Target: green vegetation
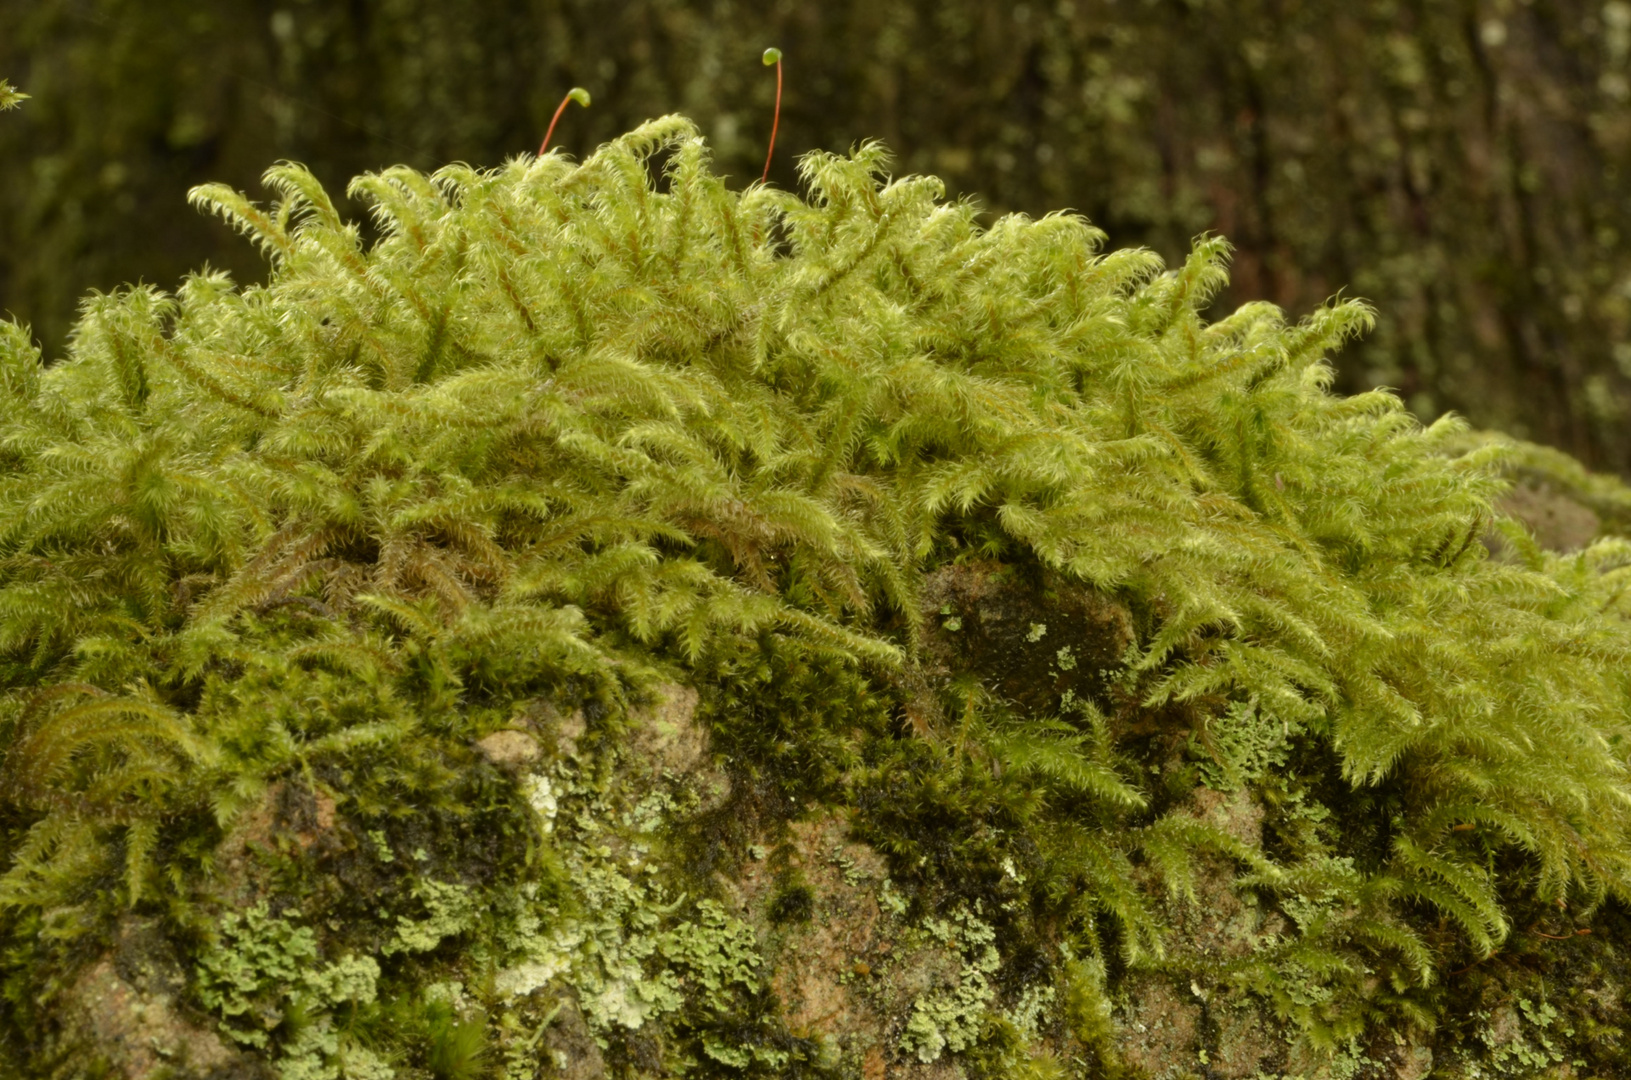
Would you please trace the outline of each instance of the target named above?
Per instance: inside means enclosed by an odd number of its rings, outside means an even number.
[[[993,214],[1077,209],[1125,246],[1149,246],[1175,265],[1204,230],[1228,236],[1238,252],[1210,316],[1258,299],[1301,313],[1339,292],[1375,303],[1377,328],[1332,357],[1343,392],[1390,386],[1426,420],[1453,408],[1476,424],[1563,449],[1594,468],[1631,476],[1631,202],[1631,5],[1624,0],[1368,0],[1338,5],[1278,0],[960,0],[751,4],[673,0],[372,1],[349,5],[300,0],[35,0],[0,5],[0,69],[36,96],[0,130],[0,300],[35,330],[48,356],[60,355],[84,292],[142,280],[171,289],[194,267],[228,268],[241,284],[260,279],[258,261],[228,231],[192,215],[177,193],[208,179],[250,189],[269,161],[300,160],[328,185],[347,217],[364,214],[337,194],[351,176],[401,162],[427,172],[449,161],[492,163],[537,147],[566,88],[586,87],[596,107],[565,112],[552,145],[579,156],[649,117],[679,111],[695,119],[716,153],[717,170],[741,186],[763,170],[776,87],[758,61],[767,44],[787,51],[786,95],[771,178],[791,189],[798,154],[879,136],[899,154],[900,170],[940,175],[953,197],[977,197]]]
[[[605,146],[579,167],[554,154],[424,175],[402,167],[353,181],[383,237],[371,246],[300,166],[269,169],[270,208],[216,185],[191,196],[249,236],[272,261],[268,284],[238,289],[221,273],[89,297],[65,361],[46,367],[24,328],[0,326],[0,866],[0,1054],[34,1076],[121,1068],[82,974],[149,924],[181,972],[179,1000],[231,1040],[193,1053],[273,1063],[283,1077],[547,1075],[571,1063],[543,1050],[581,1029],[576,1058],[649,1073],[851,1076],[864,1050],[903,1064],[951,1059],[972,1075],[1146,1073],[1114,1033],[1170,983],[1210,1026],[1196,1069],[1221,1049],[1228,1016],[1261,1017],[1281,1043],[1253,1060],[1287,1075],[1359,1076],[1397,1047],[1485,1025],[1440,1064],[1469,1076],[1541,1055],[1605,1075],[1628,1051],[1616,1019],[1584,994],[1617,965],[1631,883],[1629,541],[1554,556],[1494,510],[1506,451],[1445,418],[1422,428],[1390,393],[1334,397],[1326,355],[1372,321],[1364,304],[1332,303],[1294,326],[1264,303],[1208,324],[1200,314],[1225,282],[1226,243],[1208,237],[1173,271],[1147,250],[1101,251],[1102,233],[1075,216],[1003,217],[986,230],[932,178],[889,179],[879,145],[801,160],[808,196],[724,185],[691,123],[669,116]],[[767,948],[821,924],[808,910],[842,893],[896,936],[889,962],[845,957],[844,991],[892,1024],[868,1050],[790,1014]],[[816,861],[810,831],[839,813],[888,873],[840,846]],[[1478,1017],[1489,984],[1531,1002],[1507,1024]],[[762,939],[747,878],[770,880]],[[1557,972],[1531,958],[1552,937],[1569,950]],[[1479,541],[1494,526],[1507,538],[1499,560]],[[686,743],[695,712],[713,756]]]

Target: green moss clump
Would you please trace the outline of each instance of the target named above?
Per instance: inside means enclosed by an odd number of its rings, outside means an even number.
[[[1357,1069],[1474,1011],[1458,979],[1536,929],[1561,941],[1631,898],[1625,540],[1605,539],[1574,555],[1490,560],[1482,543],[1503,489],[1498,446],[1454,452],[1455,420],[1420,427],[1388,393],[1335,398],[1324,354],[1370,322],[1362,304],[1335,303],[1294,326],[1263,304],[1208,325],[1199,314],[1225,279],[1226,245],[1207,238],[1172,272],[1146,251],[1100,252],[1101,234],[1076,217],[1005,218],[985,230],[931,178],[888,179],[880,147],[803,159],[808,196],[724,186],[690,123],[666,117],[572,165],[559,156],[358,178],[384,238],[369,248],[306,171],[272,168],[270,209],[220,187],[193,193],[256,240],[274,264],[268,285],[239,290],[220,275],[89,298],[68,358],[46,367],[18,326],[0,327],[0,859],[0,1048],[35,1071],[70,1070],[108,1041],[75,982],[134,914],[160,920],[189,972],[177,998],[285,1076],[544,1074],[578,1061],[656,1073],[830,1076],[877,1060],[1056,1075],[1073,1060],[1136,1073],[1127,1018],[1160,1009],[1200,1056],[1245,1054],[1240,1016],[1272,1022],[1283,1072]],[[764,947],[819,923],[757,917],[743,865],[809,842],[795,827],[838,811],[889,860],[878,919],[901,948],[848,964],[840,989],[880,1017],[867,1045],[792,1020]],[[1604,1062],[1624,1037],[1605,1012],[1590,1043],[1544,1026],[1558,1052]],[[823,878],[858,897],[870,874],[840,851]],[[1590,941],[1599,974],[1619,963],[1607,937]]]

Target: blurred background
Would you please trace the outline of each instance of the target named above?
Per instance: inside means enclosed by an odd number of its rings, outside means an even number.
[[[1569,451],[1597,468],[1631,472],[1631,2],[1590,0],[769,0],[0,0],[0,71],[33,99],[0,119],[0,301],[57,356],[84,291],[141,279],[171,289],[186,271],[208,264],[254,281],[264,270],[250,244],[185,205],[189,185],[217,179],[259,195],[258,174],[276,159],[304,161],[337,193],[353,174],[402,162],[426,170],[457,159],[486,166],[535,149],[562,93],[575,84],[591,90],[594,107],[564,114],[555,144],[580,156],[644,119],[675,110],[692,116],[712,141],[719,169],[745,186],[761,169],[776,79],[758,60],[770,44],[785,51],[786,90],[773,181],[793,189],[797,154],[881,137],[896,153],[899,172],[933,172],[993,213],[1074,208],[1108,231],[1112,246],[1147,245],[1176,261],[1199,232],[1223,232],[1236,246],[1233,284],[1217,306],[1268,298],[1296,317],[1338,291],[1376,303],[1378,329],[1337,358],[1344,390],[1390,385],[1425,419],[1446,411]]]

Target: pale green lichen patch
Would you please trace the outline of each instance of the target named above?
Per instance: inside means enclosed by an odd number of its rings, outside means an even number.
[[[923,1063],[936,1062],[945,1051],[963,1052],[978,1043],[996,995],[992,979],[1001,967],[1001,958],[995,946],[995,930],[974,911],[963,907],[946,919],[924,919],[917,933],[958,952],[963,960],[953,983],[917,997],[900,1040],[900,1049]],[[1054,995],[1052,987],[1028,987],[1008,1019],[1026,1036],[1033,1036]]]
[[[764,974],[755,931],[713,899],[676,893],[671,883],[685,877],[683,869],[653,858],[651,846],[687,798],[676,798],[668,776],[652,788],[629,787],[622,779],[602,788],[564,764],[556,774],[564,824],[557,834],[573,887],[568,909],[541,901],[525,887],[510,900],[499,942],[510,958],[494,979],[494,993],[502,1002],[569,991],[600,1048],[608,1049],[614,1039],[676,1018],[681,1012],[719,1017],[732,1015],[762,987]],[[785,1064],[785,1052],[705,1032],[698,1048],[710,1060],[735,1067]],[[651,776],[641,768],[634,777]]]
[[[1556,1075],[1558,1067],[1568,1062],[1572,1068],[1585,1066],[1583,1061],[1570,1062],[1564,1047],[1575,1031],[1549,1002],[1520,996],[1494,1010],[1478,1013],[1477,1039],[1485,1049],[1485,1053],[1464,1063],[1466,1080],[1478,1080]]]
[[[397,917],[395,938],[385,946],[384,952],[387,956],[397,952],[427,952],[440,946],[445,939],[456,937],[468,931],[475,923],[477,916],[476,899],[469,887],[453,883],[423,879],[414,883],[411,894],[428,913],[424,918]]]
[[[202,1004],[223,1019],[222,1030],[239,1043],[258,1048],[269,1047],[269,1033],[293,1016],[299,1018],[293,1037],[281,1042],[273,1059],[282,1080],[333,1080],[340,1076],[374,1079],[392,1074],[374,1053],[363,1046],[344,1046],[336,1025],[335,1010],[374,1003],[381,971],[372,957],[347,956],[322,964],[313,930],[281,916],[273,917],[261,903],[241,915],[229,912],[222,917],[218,940],[200,959],[197,993]]]

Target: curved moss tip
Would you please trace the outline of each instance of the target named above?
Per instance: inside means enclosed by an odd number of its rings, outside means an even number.
[[[772,47],[766,49],[762,55],[762,63],[766,66],[771,66],[779,63],[782,57],[781,51],[777,48]]]
[[[586,108],[591,105],[591,95],[587,90],[581,87],[573,87],[568,93],[568,98],[581,106]]]

